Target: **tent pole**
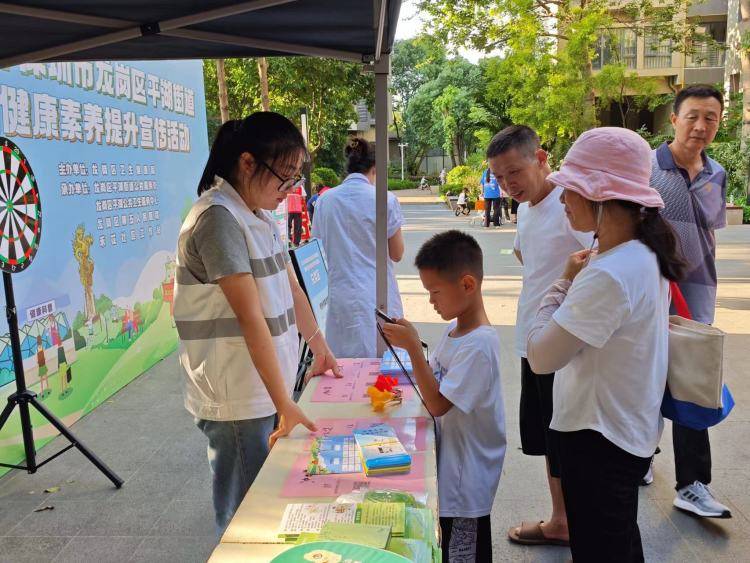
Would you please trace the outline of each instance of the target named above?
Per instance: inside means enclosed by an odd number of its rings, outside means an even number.
[[[387,313],[388,281],[387,193],[388,159],[388,130],[389,118],[388,95],[388,83],[390,71],[390,55],[385,54],[374,64],[375,80],[376,151],[376,301],[378,308]],[[377,342],[377,352],[380,357],[386,349],[382,340],[375,335]]]

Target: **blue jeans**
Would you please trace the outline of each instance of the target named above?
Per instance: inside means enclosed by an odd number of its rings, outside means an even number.
[[[209,440],[207,451],[209,463],[213,478],[213,501],[218,535],[222,534],[239,506],[260,470],[269,452],[268,439],[274,428],[275,422],[275,414],[264,418],[233,421],[215,421],[196,419],[196,424]]]

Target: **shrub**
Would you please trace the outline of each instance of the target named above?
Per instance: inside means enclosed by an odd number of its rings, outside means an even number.
[[[325,167],[316,167],[311,173],[311,180],[314,184],[319,183],[331,187],[338,186],[341,182],[339,177],[333,169]]]
[[[458,195],[464,187],[459,184],[451,183],[447,183],[440,187],[439,193],[442,195]]]
[[[414,189],[419,188],[419,182],[412,180],[403,180],[392,178],[388,178],[388,189],[393,191],[397,190]]]

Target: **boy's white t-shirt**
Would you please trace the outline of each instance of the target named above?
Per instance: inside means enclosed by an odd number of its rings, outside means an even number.
[[[460,205],[464,205],[466,202],[466,194],[465,192],[461,192],[458,197],[457,204]]]
[[[481,326],[465,336],[454,338],[448,335],[457,325],[454,320],[446,330],[431,357],[430,364],[439,383],[441,394],[453,403],[453,407],[438,420],[439,440],[438,483],[441,517],[456,517],[475,518],[490,514],[502,470],[506,446],[503,399],[500,375],[500,343],[496,330],[490,326]]]
[[[661,275],[655,253],[639,241],[633,239],[593,258],[575,279],[564,302],[552,317],[558,325],[587,344],[566,367],[556,373],[553,391],[553,416],[550,426],[553,430],[568,432],[589,429],[597,431],[618,447],[636,456],[649,457],[654,454],[662,432],[663,422],[660,409],[666,383],[668,355],[669,284]]]
[[[581,233],[573,230],[565,214],[564,205],[559,200],[564,188],[556,186],[548,196],[534,206],[527,203],[520,204],[517,213],[517,227],[514,248],[522,253],[523,265],[523,284],[518,303],[516,327],[516,352],[522,357],[527,357],[527,340],[537,312],[543,298],[556,280],[560,278],[570,254],[590,247],[593,240],[593,233]]]

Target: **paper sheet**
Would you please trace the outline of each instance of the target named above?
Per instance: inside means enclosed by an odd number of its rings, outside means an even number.
[[[331,374],[326,374],[318,377],[315,390],[311,399],[312,402],[359,402],[364,403],[369,402],[369,397],[366,393],[366,388],[374,383],[380,373],[380,359],[339,359],[339,365],[343,374],[343,378],[336,378]],[[402,391],[404,400],[410,400],[414,395],[414,391],[408,383],[399,387]]]
[[[350,435],[355,429],[364,429],[376,424],[387,424],[393,427],[397,434],[400,441],[408,452],[424,451],[426,447],[426,432],[430,421],[425,417],[376,417],[355,419],[347,418],[335,418],[317,419],[315,422],[319,430],[314,436]]]
[[[411,471],[407,474],[392,475],[376,477],[367,477],[362,473],[354,474],[320,475],[309,477],[305,474],[310,452],[305,452],[296,459],[283,486],[280,496],[286,498],[327,497],[334,498],[360,489],[390,489],[413,493],[425,493],[425,464],[424,453],[413,454]]]

